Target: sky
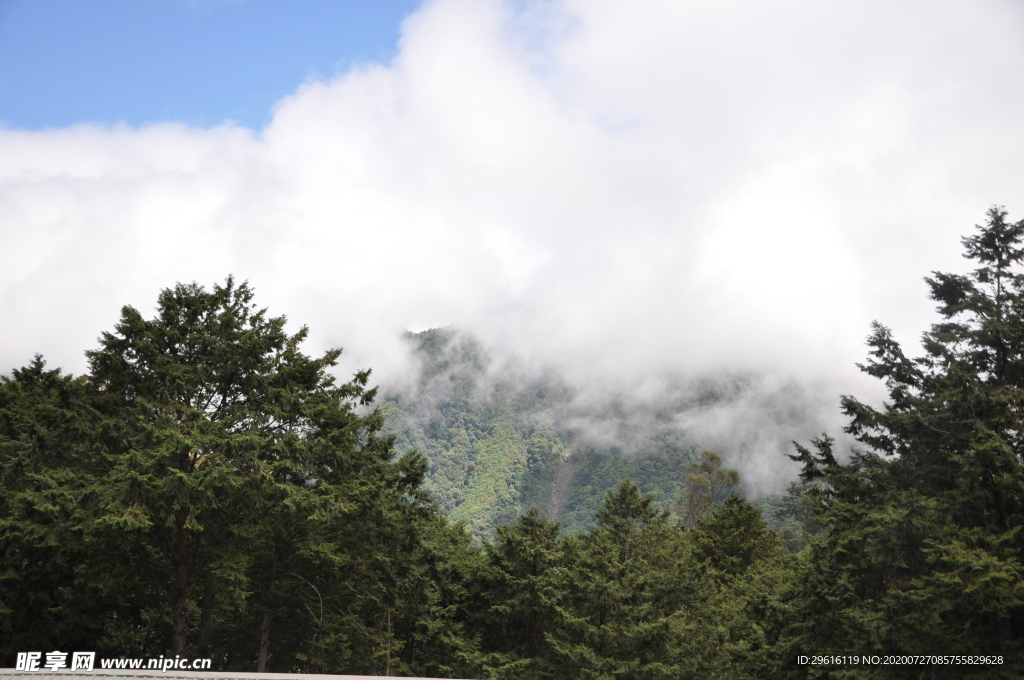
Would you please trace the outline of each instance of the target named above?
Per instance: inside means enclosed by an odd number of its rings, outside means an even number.
[[[308,80],[329,78],[360,64],[390,61],[396,53],[401,21],[420,6],[419,0],[290,0],[286,3],[267,0],[93,0],[87,3],[70,0],[0,0],[0,121],[13,128],[38,130],[91,122],[139,126],[160,121],[181,122],[194,127],[210,127],[229,121],[257,130],[270,122],[274,103]]]
[[[0,1],[0,373],[24,364],[40,351],[52,366],[84,372],[84,355],[128,303],[149,314],[160,289],[182,282],[214,283],[232,274],[253,284],[260,303],[310,329],[309,352],[344,346],[346,371],[369,365],[379,381],[401,381],[410,371],[400,332],[453,324],[540,370],[556,370],[585,390],[624,389],[641,400],[660,393],[670,376],[754,371],[771,387],[750,402],[780,400],[795,383],[810,391],[814,423],[838,429],[838,394],[881,394],[856,371],[872,319],[886,323],[909,348],[935,318],[923,279],[930,271],[966,271],[959,242],[994,204],[1006,205],[1013,220],[1024,218],[1024,5],[1014,0],[696,1],[690,0],[446,0],[338,3],[177,0],[32,3]],[[742,409],[705,421],[759,428],[767,422]]]

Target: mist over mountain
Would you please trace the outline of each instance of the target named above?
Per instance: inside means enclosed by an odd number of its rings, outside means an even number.
[[[249,280],[267,305],[310,327],[312,347],[345,347],[343,374],[370,367],[385,385],[402,381],[408,366],[401,330],[453,325],[472,334],[497,357],[514,356],[539,372],[556,365],[581,402],[620,392],[656,400],[669,376],[759,375],[769,395],[791,380],[835,382],[819,392],[829,409],[842,392],[860,393],[855,367],[874,318],[899,326],[902,341],[914,343],[932,313],[920,278],[932,269],[958,270],[957,237],[992,203],[1024,203],[1022,68],[1022,6],[1006,1],[912,3],[717,3],[433,0],[405,19],[395,57],[296,85],[262,130],[161,121],[139,127],[93,124],[50,130],[0,129],[0,310],[7,332],[0,336],[0,367],[22,366],[37,352],[73,373],[86,368],[82,355],[125,303],[147,311],[159,290],[176,281]],[[728,418],[750,428],[749,442],[775,422]]]
[[[383,385],[379,404],[401,453],[415,448],[431,462],[425,487],[450,519],[465,522],[477,536],[489,536],[495,527],[510,523],[534,505],[570,533],[589,526],[607,491],[629,478],[665,508],[678,501],[687,479],[687,470],[707,448],[721,455],[725,466],[740,470],[742,492],[753,499],[782,491],[796,476],[796,466],[783,454],[792,452],[791,439],[804,440],[834,426],[828,407],[811,389],[793,380],[785,381],[751,373],[696,377],[669,374],[658,384],[634,385],[632,389],[610,383],[577,384],[556,368],[538,369],[512,356],[498,354],[464,331],[448,326],[405,335],[411,353],[416,380],[399,386]]]

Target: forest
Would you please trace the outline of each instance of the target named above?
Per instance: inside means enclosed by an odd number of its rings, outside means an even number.
[[[529,371],[518,365],[497,364],[473,338],[448,327],[407,334],[406,338],[419,361],[416,390],[383,390],[379,403],[385,432],[394,436],[397,451],[417,450],[427,458],[428,468],[423,487],[448,519],[462,523],[478,539],[493,538],[495,530],[536,506],[546,518],[558,519],[563,533],[574,534],[592,526],[605,493],[629,478],[659,506],[667,507],[680,499],[689,476],[687,470],[703,452],[695,438],[685,436],[667,417],[631,426],[629,452],[618,441],[599,443],[580,436],[593,421],[606,423],[616,418],[607,405],[582,411],[573,407],[574,390],[552,371]],[[688,403],[659,404],[668,413],[720,399],[733,384],[704,386],[684,398]],[[586,417],[582,425],[567,425]],[[617,414],[628,422],[629,415]]]
[[[742,496],[742,480],[722,459],[667,427],[655,430],[633,454],[580,441],[548,415],[567,403],[567,386],[500,375],[480,398],[481,349],[449,328],[406,337],[419,359],[418,400],[372,387],[368,369],[341,383],[333,374],[341,349],[312,358],[301,349],[308,330],[287,334],[284,318],[259,307],[248,283],[180,284],[161,292],[152,320],[130,306],[87,355],[89,371],[77,376],[47,366],[42,356],[0,378],[0,666],[12,667],[19,651],[86,650],[103,657],[209,656],[214,670],[504,679],[861,678],[1018,678],[1024,669],[1024,225],[996,206],[963,241],[967,274],[934,272],[925,279],[939,317],[922,338],[923,355],[908,358],[888,327],[874,323],[862,371],[883,382],[887,397],[881,405],[840,397],[854,449],[840,451],[832,432],[794,445],[790,457],[800,465],[799,478],[783,496],[755,504]],[[724,398],[712,391],[696,392],[695,402]]]

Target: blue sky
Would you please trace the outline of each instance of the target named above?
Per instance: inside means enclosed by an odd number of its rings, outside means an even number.
[[[172,120],[206,128],[230,120],[258,130],[270,120],[272,104],[309,79],[328,77],[364,62],[386,63],[395,55],[401,20],[420,5],[422,0],[236,0],[0,0],[0,122],[7,127],[35,130],[88,122],[140,124]]]

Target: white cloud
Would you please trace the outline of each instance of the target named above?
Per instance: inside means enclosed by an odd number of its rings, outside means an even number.
[[[910,343],[931,319],[922,276],[934,269],[962,269],[958,240],[992,203],[1005,203],[1016,220],[1024,214],[1024,42],[1024,12],[1016,2],[730,2],[434,0],[406,21],[395,62],[356,69],[327,82],[308,82],[276,106],[272,123],[259,134],[227,125],[209,130],[162,124],[138,129],[87,126],[40,132],[0,129],[0,372],[25,363],[39,350],[55,365],[83,371],[82,352],[113,324],[123,303],[150,310],[158,289],[192,279],[209,284],[231,273],[251,281],[270,310],[310,326],[316,346],[343,345],[353,367],[371,365],[384,380],[402,371],[399,330],[453,323],[537,362],[562,366],[577,380],[646,384],[665,373],[750,369],[821,382],[833,418],[837,391],[862,388],[854,370],[870,320],[879,318]]]

